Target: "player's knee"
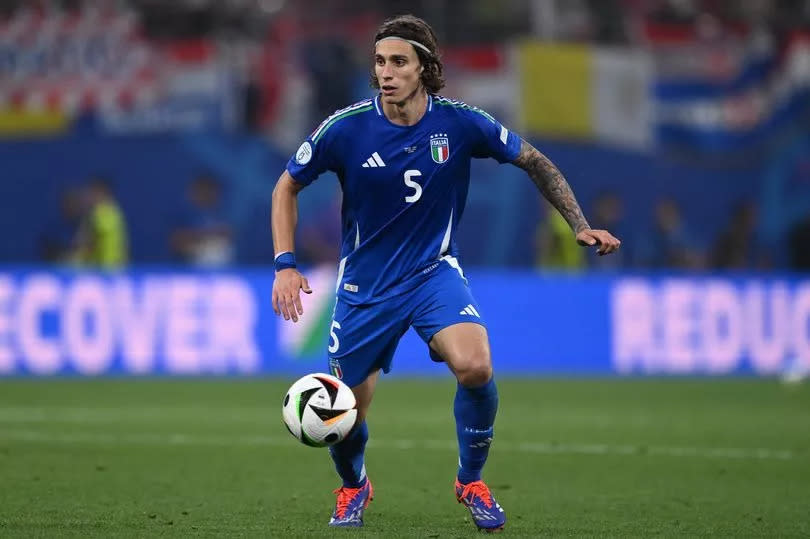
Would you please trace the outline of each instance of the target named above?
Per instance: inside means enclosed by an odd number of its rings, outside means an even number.
[[[479,387],[484,385],[492,378],[492,370],[491,366],[481,366],[468,370],[458,377],[458,381],[463,385],[467,387]]]
[[[468,355],[456,368],[456,375],[458,380],[463,386],[470,387],[478,387],[487,383],[492,378],[492,367],[489,355],[485,350],[479,350]]]

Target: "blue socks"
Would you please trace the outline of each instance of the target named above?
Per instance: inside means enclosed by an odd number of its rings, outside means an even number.
[[[346,439],[339,443],[329,447],[330,454],[335,464],[336,469],[343,481],[343,486],[349,488],[360,488],[365,482],[366,478],[364,462],[364,450],[369,437],[367,423],[364,421],[360,426],[355,428]]]
[[[498,393],[493,377],[485,385],[474,388],[465,387],[458,383],[454,404],[454,410],[459,448],[459,460],[458,479],[460,483],[465,484],[480,480],[482,469],[487,459],[489,449],[493,435],[493,426],[498,404]]]
[[[454,404],[454,411],[459,449],[459,458],[458,481],[464,484],[480,480],[483,467],[486,461],[493,435],[493,426],[498,404],[498,396],[494,378],[480,387],[471,388],[458,384]],[[329,448],[337,472],[343,480],[343,487],[360,488],[365,482],[364,450],[369,437],[367,425],[365,421],[343,441]]]

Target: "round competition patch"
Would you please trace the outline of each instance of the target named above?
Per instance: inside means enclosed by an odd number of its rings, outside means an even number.
[[[312,148],[309,142],[305,140],[301,145],[297,151],[295,156],[295,160],[297,164],[301,165],[305,165],[311,160],[312,154]]]

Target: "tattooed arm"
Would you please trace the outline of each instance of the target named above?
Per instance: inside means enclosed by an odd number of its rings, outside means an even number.
[[[527,172],[535,185],[543,195],[561,214],[575,233],[590,228],[586,219],[569,185],[559,170],[548,158],[523,139],[519,155],[513,163]]]
[[[549,202],[556,208],[565,219],[575,234],[578,242],[583,245],[599,245],[599,254],[607,254],[616,250],[621,243],[607,231],[591,229],[568,183],[558,169],[548,158],[523,139],[518,157],[512,163],[526,171],[538,189]]]

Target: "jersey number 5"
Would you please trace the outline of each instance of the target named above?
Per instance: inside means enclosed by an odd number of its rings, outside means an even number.
[[[416,177],[422,175],[420,171],[415,169],[411,169],[404,172],[404,181],[405,185],[413,189],[414,189],[414,193],[411,195],[405,197],[405,201],[409,203],[413,203],[419,200],[422,194],[422,188],[420,184],[410,178]]]
[[[329,344],[328,349],[329,353],[334,353],[338,351],[340,344],[338,337],[335,332],[335,329],[341,329],[341,326],[339,322],[333,320],[331,324],[330,331],[330,340],[333,341]]]

